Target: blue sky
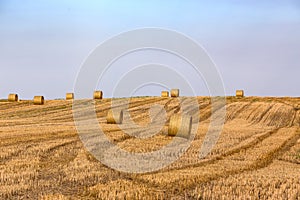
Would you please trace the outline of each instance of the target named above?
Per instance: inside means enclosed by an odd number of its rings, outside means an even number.
[[[133,29],[145,27],[159,27],[175,30],[187,35],[195,40],[203,46],[217,65],[223,79],[227,96],[233,94],[235,90],[240,88],[245,89],[247,95],[278,96],[300,96],[299,88],[300,84],[300,3],[296,0],[264,0],[260,1],[246,0],[211,1],[191,0],[183,1],[175,0],[157,1],[140,1],[136,0],[126,1],[107,0],[91,1],[51,0],[38,1],[30,0],[0,0],[0,98],[6,98],[8,93],[15,92],[19,94],[21,98],[31,98],[39,93],[47,98],[63,98],[67,91],[72,91],[76,77],[82,63],[93,49],[102,42],[116,34]],[[151,93],[156,94],[159,88],[154,88]],[[104,91],[108,88],[102,85]]]

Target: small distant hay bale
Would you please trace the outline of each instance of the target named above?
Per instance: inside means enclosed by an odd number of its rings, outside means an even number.
[[[162,91],[161,93],[161,97],[169,97],[169,92],[167,91]]]
[[[172,89],[171,92],[171,97],[179,97],[179,89]]]
[[[93,98],[96,99],[102,99],[103,97],[103,92],[101,91],[94,91],[94,93]]]
[[[44,97],[42,96],[34,96],[34,100],[33,101],[34,105],[43,105],[44,103]]]
[[[18,100],[18,95],[16,94],[9,94],[8,97],[8,101],[11,102],[17,102]]]
[[[190,116],[178,114],[174,114],[176,115],[171,116],[169,125],[168,130],[168,135],[170,136],[174,136],[186,138],[189,138],[191,133],[192,123],[192,117]]]
[[[236,90],[236,97],[244,97],[244,90]]]
[[[66,100],[73,100],[74,98],[74,93],[66,93]]]
[[[107,123],[110,124],[122,124],[123,120],[123,110],[114,110],[114,112],[111,108],[108,112],[107,116],[106,120],[107,118]]]

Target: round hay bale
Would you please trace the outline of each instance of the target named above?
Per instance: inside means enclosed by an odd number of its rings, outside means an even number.
[[[102,99],[103,97],[103,92],[101,91],[94,91],[94,93],[93,98],[96,99]]]
[[[34,105],[43,105],[44,103],[44,97],[42,96],[34,96],[34,100],[33,101]]]
[[[73,100],[74,98],[74,93],[66,93],[66,100]]]
[[[244,97],[244,90],[237,90],[236,93],[236,97]]]
[[[171,92],[171,97],[179,97],[179,89],[172,89]]]
[[[169,97],[169,92],[167,91],[162,91],[161,93],[161,97]]]
[[[16,94],[9,94],[8,99],[9,102],[14,102],[18,101],[18,95]]]
[[[106,120],[107,118],[107,123],[110,124],[122,124],[123,120],[123,110],[114,110],[114,113],[112,109],[111,108],[108,112],[107,116]]]
[[[174,114],[176,115],[171,116],[169,125],[168,130],[168,135],[170,136],[174,136],[186,138],[189,138],[190,136],[192,125],[192,118],[193,117],[179,114]]]

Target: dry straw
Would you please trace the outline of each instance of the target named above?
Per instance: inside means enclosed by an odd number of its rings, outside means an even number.
[[[103,92],[101,91],[94,91],[94,93],[93,98],[96,99],[102,99],[103,97]]]
[[[9,94],[8,99],[9,102],[14,102],[18,101],[18,95],[16,94]]]
[[[169,92],[167,91],[162,91],[161,93],[161,97],[169,97]]]
[[[42,96],[34,96],[34,101],[33,99],[34,105],[43,105],[44,103],[44,97]]]
[[[236,97],[244,97],[244,90],[237,90],[236,93]]]
[[[123,111],[121,110],[112,110],[111,108],[108,112],[107,116],[106,120],[107,118],[107,123],[110,124],[122,124],[123,120]]]
[[[176,115],[171,116],[169,125],[168,130],[168,135],[171,136],[176,136],[185,138],[189,138],[190,136],[192,125],[192,118],[193,117],[179,114],[174,114]]]
[[[179,89],[172,89],[171,92],[171,97],[179,97]]]
[[[74,93],[66,93],[66,100],[73,100],[74,98]]]

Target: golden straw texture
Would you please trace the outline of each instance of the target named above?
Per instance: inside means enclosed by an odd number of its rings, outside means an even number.
[[[101,91],[94,91],[94,93],[93,98],[96,99],[102,99],[103,97],[103,92]]]
[[[44,97],[42,96],[34,96],[34,102],[33,100],[34,104],[35,105],[43,105],[44,103]]]
[[[179,97],[179,89],[172,89],[171,92],[171,97]]]
[[[236,97],[244,97],[244,90],[237,90],[236,93]]]
[[[18,95],[16,94],[9,94],[8,99],[9,102],[14,102],[18,101]]]
[[[184,115],[178,114],[174,114],[176,115],[171,116],[169,125],[168,130],[168,135],[171,136],[176,136],[185,138],[189,138],[190,136],[192,125],[192,117]]]
[[[169,97],[169,92],[167,91],[162,91],[161,93],[161,97]]]
[[[107,118],[107,123],[110,124],[122,124],[123,120],[123,111],[121,110],[114,110],[114,112],[111,108],[108,112],[107,116],[106,120]]]
[[[74,98],[74,93],[67,93],[66,96],[66,100],[73,100]]]

